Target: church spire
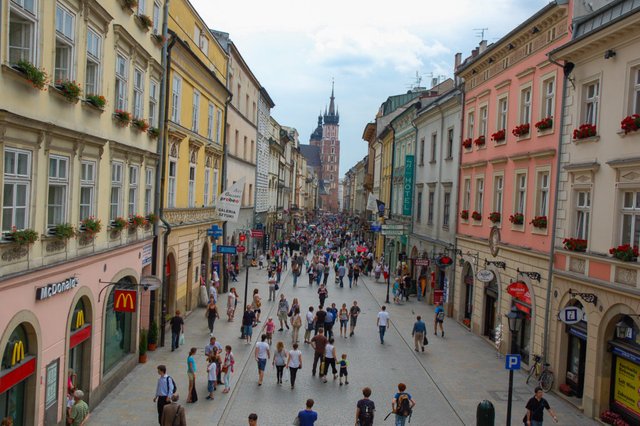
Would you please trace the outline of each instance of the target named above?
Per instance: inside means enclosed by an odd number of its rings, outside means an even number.
[[[332,79],[332,90],[330,100],[329,113],[330,115],[334,115],[335,114],[335,110],[334,99],[335,101],[334,92],[334,82]]]
[[[337,125],[339,122],[339,115],[337,114],[337,110],[335,104],[334,86],[334,82],[332,79],[332,87],[330,99],[330,103],[327,111],[325,107],[324,122],[326,124],[332,124]]]

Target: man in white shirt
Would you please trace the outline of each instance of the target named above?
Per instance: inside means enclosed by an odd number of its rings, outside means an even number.
[[[377,318],[377,324],[379,328],[379,332],[380,340],[381,344],[384,344],[384,335],[388,326],[390,322],[389,314],[386,310],[386,306],[382,305],[382,310],[378,313]]]
[[[306,326],[304,338],[304,343],[310,343],[311,333],[311,332],[314,328],[314,318],[315,320],[314,310],[313,306],[310,306],[309,309],[306,314]]]
[[[256,343],[255,352],[255,358],[257,362],[258,368],[259,378],[258,385],[261,386],[263,381],[264,371],[266,367],[267,361],[270,357],[270,351],[269,344],[266,342],[267,336],[266,334],[262,334],[260,342]]]
[[[218,293],[217,292],[216,287],[213,283],[210,287],[209,291],[210,297],[213,297],[215,305],[216,304],[217,304]],[[215,272],[214,273],[215,275]]]

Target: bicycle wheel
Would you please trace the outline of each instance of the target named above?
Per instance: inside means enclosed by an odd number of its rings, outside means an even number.
[[[530,367],[526,381],[526,384],[529,384],[530,379],[534,376],[536,368],[536,364],[535,363]]]
[[[552,387],[554,380],[554,375],[551,371],[545,370],[541,375],[540,380],[539,382],[542,389],[546,392],[550,391]]]

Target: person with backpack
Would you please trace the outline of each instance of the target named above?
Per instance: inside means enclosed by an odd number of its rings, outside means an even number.
[[[292,344],[299,343],[299,335],[300,329],[302,325],[302,318],[301,318],[299,306],[295,306],[291,319],[292,329]]]
[[[369,387],[362,388],[362,393],[364,398],[357,402],[356,411],[356,417],[355,426],[371,426],[373,425],[375,409],[375,403],[371,400],[369,398],[372,392]]]
[[[153,400],[157,405],[158,418],[159,424],[162,424],[162,415],[164,406],[170,403],[172,395],[177,392],[177,388],[172,377],[167,374],[167,370],[165,365],[157,365],[157,372],[159,376],[157,383],[155,396]]]
[[[395,415],[395,426],[405,426],[406,421],[412,414],[413,409],[416,404],[409,393],[405,392],[406,390],[406,385],[403,383],[398,383],[398,392],[394,396],[392,400],[392,411]]]
[[[438,336],[437,335],[438,324],[440,326],[441,334],[442,337],[444,337],[443,322],[444,322],[445,314],[444,309],[441,302],[436,302],[435,314],[434,327],[434,335]]]

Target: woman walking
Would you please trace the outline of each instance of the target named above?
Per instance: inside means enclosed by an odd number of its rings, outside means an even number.
[[[287,355],[283,341],[279,341],[276,345],[276,350],[273,358],[272,365],[275,366],[276,370],[277,384],[282,384],[283,372],[286,365]]]
[[[358,286],[358,281],[360,273],[360,266],[356,265],[354,266],[353,275],[353,281],[354,285]]]
[[[229,322],[233,321],[237,304],[238,302],[238,296],[235,287],[232,287],[229,292],[228,294],[227,303],[227,310],[228,320]]]
[[[324,303],[326,299],[328,296],[328,290],[325,284],[321,284],[319,289],[318,290],[319,301],[321,306],[324,306]]]
[[[278,303],[277,316],[279,320],[280,326],[279,331],[283,331],[283,328],[285,325],[288,330],[289,326],[287,322],[287,319],[289,311],[289,304],[284,294],[282,292],[280,295],[280,299]]]
[[[216,305],[212,296],[211,296],[206,310],[205,315],[208,321],[208,326],[211,336],[213,335],[213,331],[216,318],[219,318],[219,316]]]
[[[299,306],[296,306],[294,310],[293,315],[291,318],[292,330],[293,328],[292,335],[292,344],[295,344],[299,342],[299,335],[300,329],[302,325],[302,318],[301,318]]]
[[[334,339],[330,338],[325,348],[325,353],[324,370],[322,373],[323,382],[326,383],[327,381],[326,377],[328,373],[330,365],[331,366],[334,380],[337,379],[336,358],[336,351],[334,345]]]
[[[198,398],[195,383],[196,364],[193,355],[195,355],[197,348],[192,347],[189,352],[187,360],[188,387],[187,403],[193,403],[197,402]]]
[[[302,352],[298,348],[298,343],[293,343],[293,349],[289,351],[286,364],[289,369],[290,373],[291,386],[292,390],[295,386],[296,375],[298,370],[302,368]]]
[[[261,304],[261,300],[262,300],[259,294],[259,289],[255,288],[253,292],[252,310],[255,314],[255,322],[257,323],[261,322],[260,320],[261,308],[260,310]]]
[[[338,315],[340,323],[340,336],[346,338],[347,338],[347,331],[349,316],[349,311],[347,308],[346,303],[343,303]]]
[[[230,390],[230,384],[231,376],[234,370],[234,366],[235,362],[234,357],[232,351],[232,347],[226,344],[225,349],[224,359],[222,365],[222,374],[224,374],[223,383],[224,381],[224,388],[223,393],[228,393]]]

